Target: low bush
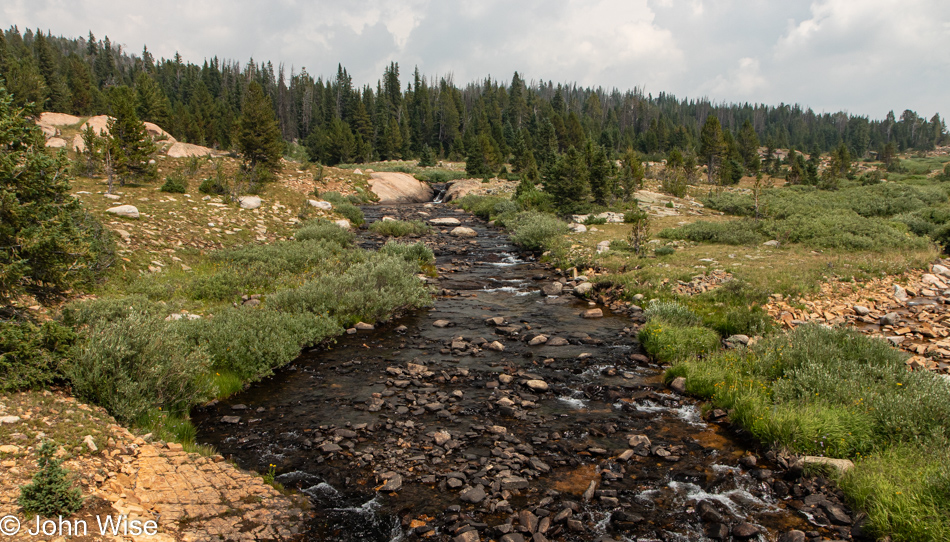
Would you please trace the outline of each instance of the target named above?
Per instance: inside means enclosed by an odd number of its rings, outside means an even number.
[[[199,190],[202,193],[210,195],[224,195],[230,192],[230,188],[226,181],[218,177],[209,177],[200,183]]]
[[[348,327],[359,321],[376,322],[399,310],[427,306],[431,301],[428,289],[415,275],[418,265],[399,257],[383,253],[370,253],[366,260],[352,265],[341,274],[326,276],[306,283],[299,287],[278,292],[270,296],[267,302],[270,307],[283,312],[325,314],[335,318],[340,325]]]
[[[179,323],[182,332],[192,344],[205,350],[215,370],[229,372],[247,381],[255,381],[272,374],[273,369],[289,363],[299,355],[302,348],[313,345],[340,332],[340,327],[334,320],[322,314],[281,312],[265,308],[236,307],[221,311],[212,318]]]
[[[566,223],[550,215],[532,211],[525,211],[517,215],[507,226],[511,232],[510,237],[512,241],[526,250],[539,251],[551,249],[556,242],[560,240],[560,236],[567,234],[569,230]]]
[[[111,322],[129,317],[132,313],[151,314],[159,314],[165,311],[162,306],[150,300],[144,295],[131,295],[122,297],[104,298],[68,303],[62,310],[63,324],[77,328],[84,326],[91,326]]]
[[[655,256],[659,257],[671,255],[676,251],[672,246],[661,246],[654,249]]]
[[[372,223],[369,227],[370,231],[382,235],[390,237],[401,237],[409,235],[417,236],[426,234],[432,229],[422,221],[383,220]]]
[[[510,201],[506,198],[495,196],[482,196],[470,194],[456,200],[456,204],[463,209],[485,220],[491,220],[496,207]]]
[[[226,269],[210,275],[202,276],[196,276],[187,287],[186,292],[191,299],[203,301],[233,301],[242,294],[242,286],[240,278],[230,269]]]
[[[29,322],[11,321],[0,321],[0,372],[3,376],[0,380],[0,393],[43,387],[62,377],[61,365],[76,337],[72,329],[53,321],[46,322],[39,326]]]
[[[320,195],[322,199],[333,204],[334,211],[349,220],[352,225],[356,227],[361,226],[365,221],[365,217],[361,210],[348,198],[336,192],[327,192]],[[356,195],[356,202],[361,202],[360,198]]]
[[[410,263],[417,263],[420,267],[433,264],[435,260],[433,251],[423,243],[401,243],[390,240],[379,249],[380,254],[388,255],[401,258]]]
[[[153,408],[160,408],[167,412],[186,414],[191,405],[211,396],[205,376],[210,366],[210,359],[206,351],[189,343],[175,325],[154,314],[132,311],[126,316],[110,321],[104,320],[90,326],[85,339],[75,346],[65,372],[73,385],[73,389],[82,399],[102,406],[123,423],[134,422]]]
[[[607,219],[602,217],[598,218],[598,217],[594,215],[590,215],[582,222],[586,225],[602,225],[607,223]]]
[[[166,177],[165,182],[160,189],[160,191],[168,193],[187,193],[187,180],[181,172],[176,172]]]
[[[321,219],[316,219],[307,222],[298,229],[294,236],[295,240],[300,241],[319,240],[330,241],[342,247],[349,247],[353,245],[355,241],[355,235],[351,232],[327,220]]]
[[[677,228],[669,228],[662,230],[657,234],[660,238],[733,245],[749,245],[761,243],[765,240],[761,234],[757,232],[758,226],[749,221],[708,222],[699,221]]]

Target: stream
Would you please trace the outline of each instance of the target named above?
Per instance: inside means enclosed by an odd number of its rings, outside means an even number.
[[[662,369],[648,361],[636,339],[637,317],[614,313],[572,295],[573,276],[560,276],[549,266],[519,252],[502,233],[473,216],[439,204],[363,207],[368,223],[389,215],[403,220],[453,218],[476,231],[477,237],[451,237],[452,226],[438,226],[423,239],[437,254],[438,279],[430,279],[437,294],[433,307],[340,338],[335,344],[303,352],[296,361],[243,392],[193,412],[200,443],[209,444],[244,468],[264,473],[273,468],[279,483],[308,495],[314,508],[306,539],[341,541],[451,540],[459,541],[586,540],[794,540],[851,539],[850,526],[836,520],[826,503],[834,502],[834,491],[821,479],[804,479],[779,458],[760,457],[725,424],[724,413],[703,417],[695,400],[675,394],[662,384]],[[386,239],[361,229],[360,242],[366,249],[380,246]],[[542,295],[541,287],[562,282],[560,295]],[[601,308],[603,318],[583,318],[582,313]],[[788,538],[797,529],[808,538]]]

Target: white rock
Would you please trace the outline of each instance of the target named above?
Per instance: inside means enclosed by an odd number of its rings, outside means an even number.
[[[104,197],[108,199],[114,200],[118,200],[121,199],[121,196],[113,194],[104,194]]]
[[[609,240],[605,240],[600,242],[599,242],[596,247],[596,251],[598,254],[606,252],[610,250],[610,242]]]
[[[13,424],[17,423],[22,419],[18,416],[4,416],[0,417],[0,425],[5,424]]]
[[[574,293],[577,295],[583,295],[590,291],[593,287],[593,283],[585,282],[574,287]]]
[[[83,442],[89,450],[91,452],[97,452],[98,448],[92,436],[90,435],[86,435],[83,440]]]
[[[332,210],[332,205],[330,202],[314,200],[308,200],[309,205],[316,208],[329,211]]]
[[[549,387],[545,381],[535,379],[537,380],[529,380],[524,383],[529,388],[536,391],[547,391]]]
[[[451,440],[451,435],[449,432],[442,430],[443,431],[438,431],[434,433],[433,437],[436,445],[441,446],[450,440]]]
[[[894,298],[897,300],[902,302],[908,300],[908,295],[905,289],[899,285],[894,284]]]
[[[344,229],[349,229],[351,228],[351,224],[349,220],[345,219],[340,219],[335,221],[334,220],[334,224]]]
[[[573,223],[568,225],[572,232],[579,233],[584,233],[588,231],[588,229],[585,225],[581,224]]]
[[[775,247],[779,247],[781,243],[779,241],[775,240],[771,240],[763,243],[764,246]]]
[[[466,227],[460,226],[451,230],[450,235],[457,237],[477,237],[477,232],[473,229]]]
[[[63,139],[59,137],[52,137],[47,140],[45,146],[49,148],[64,148],[67,146],[67,142]]]
[[[845,459],[841,459],[818,456],[805,456],[801,459],[805,465],[809,464],[826,465],[834,467],[838,469],[842,472],[846,472],[855,466],[852,461]]]
[[[449,217],[444,218],[437,218],[429,220],[429,223],[436,226],[461,226],[461,221],[455,218]]]
[[[106,212],[114,214],[120,216],[131,218],[139,218],[139,211],[135,206],[131,205],[122,205],[106,209]]]
[[[240,203],[241,208],[250,210],[260,208],[262,203],[262,199],[258,196],[253,195],[249,196],[240,196],[238,199]]]

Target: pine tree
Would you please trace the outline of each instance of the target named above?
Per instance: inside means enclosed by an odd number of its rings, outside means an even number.
[[[109,139],[109,151],[113,170],[122,184],[131,179],[152,180],[156,174],[155,165],[149,163],[157,150],[156,146],[136,113],[134,92],[129,87],[122,86],[111,89],[112,115],[108,123]]]
[[[79,510],[82,505],[82,497],[79,489],[71,487],[67,471],[61,467],[63,460],[54,458],[56,447],[51,441],[47,440],[40,446],[38,463],[40,470],[33,476],[32,483],[20,487],[20,495],[17,502],[25,511],[49,518],[61,515],[69,515]]]
[[[613,176],[613,167],[611,163],[607,158],[605,150],[600,146],[588,141],[585,151],[591,195],[594,202],[599,205],[606,205],[609,197],[613,194],[614,190],[615,179]]]
[[[283,141],[278,124],[275,119],[271,102],[258,82],[250,82],[244,100],[241,117],[238,123],[238,131],[236,138],[239,151],[243,156],[246,166],[250,170],[255,170],[258,166],[271,170],[277,169],[283,152]]]
[[[566,153],[556,161],[543,177],[544,190],[553,196],[557,208],[565,214],[586,207],[587,201],[590,191],[587,168],[583,154],[571,146]]]
[[[724,152],[724,143],[721,126],[718,118],[714,115],[708,115],[702,128],[700,142],[701,147],[699,153],[707,165],[707,179],[710,184],[713,183]]]
[[[738,147],[745,170],[751,176],[755,176],[759,171],[761,164],[758,152],[759,140],[751,122],[747,119],[743,124],[739,132],[737,139]]]
[[[645,173],[644,167],[641,158],[637,152],[631,148],[627,150],[623,157],[621,164],[620,179],[620,186],[622,189],[622,195],[625,201],[630,201],[634,199],[634,193],[640,189]]]
[[[51,155],[44,147],[45,138],[23,109],[12,107],[12,97],[0,86],[0,207],[0,313],[11,306],[6,301],[24,292],[43,297],[68,289],[96,266],[97,254],[93,251],[88,232],[93,228],[94,221],[84,214],[78,200],[69,195],[66,154]]]

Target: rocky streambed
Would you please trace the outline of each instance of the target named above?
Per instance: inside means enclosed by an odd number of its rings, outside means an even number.
[[[444,219],[423,240],[436,251],[438,279],[430,279],[438,294],[433,308],[369,329],[354,330],[331,346],[304,352],[296,362],[242,393],[193,413],[201,440],[247,469],[275,472],[276,481],[309,495],[314,508],[307,538],[344,541],[449,540],[461,542],[543,540],[792,540],[851,539],[861,525],[822,478],[801,478],[801,467],[793,458],[756,456],[728,427],[727,413],[715,411],[703,416],[695,402],[664,387],[661,370],[642,353],[636,340],[637,309],[615,312],[572,296],[574,288],[587,289],[583,277],[561,277],[551,268],[518,253],[503,234],[471,216],[439,204],[364,207],[369,222],[386,216],[420,220]],[[378,247],[385,239],[363,230],[361,244]]]

